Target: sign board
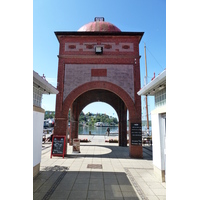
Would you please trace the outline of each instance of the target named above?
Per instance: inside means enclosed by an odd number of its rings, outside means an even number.
[[[142,145],[142,130],[141,123],[131,123],[131,144],[134,145]]]
[[[75,152],[76,153],[80,153],[80,139],[76,138],[74,139],[73,140],[73,154]]]
[[[51,159],[53,155],[54,156],[62,156],[64,158],[65,153],[66,141],[66,136],[54,135],[53,134],[52,142],[51,155]]]

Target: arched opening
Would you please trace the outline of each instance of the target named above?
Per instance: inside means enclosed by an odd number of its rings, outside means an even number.
[[[70,110],[71,114],[70,115],[70,129],[69,144],[72,145],[73,139],[78,137],[79,121],[79,117],[82,110],[89,104],[95,102],[104,102],[108,104],[113,107],[113,108],[116,112],[118,116],[119,122],[118,126],[119,140],[119,146],[127,146],[127,118],[126,120],[127,113],[127,109],[125,104],[119,96],[112,92],[107,90],[99,89],[94,89],[86,92],[80,95],[75,99],[71,105]]]
[[[84,107],[82,111],[85,113],[89,112],[98,113],[104,113],[110,116],[117,118],[118,121],[118,115],[116,111],[112,106],[107,103],[98,101],[99,102],[95,102],[91,103]]]
[[[114,108],[108,104],[103,102],[97,101],[99,102],[94,102],[89,104],[85,107],[84,107],[79,116],[78,134],[81,135],[86,135],[86,136],[90,134],[94,135],[98,135],[105,136],[108,128],[110,129],[110,132],[113,136],[113,134],[118,135],[119,129],[118,130],[118,125],[119,121],[118,120],[118,116]]]

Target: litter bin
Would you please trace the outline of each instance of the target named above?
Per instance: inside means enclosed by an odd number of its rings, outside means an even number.
[[[74,138],[73,141],[73,153],[80,153],[80,139],[76,138]]]

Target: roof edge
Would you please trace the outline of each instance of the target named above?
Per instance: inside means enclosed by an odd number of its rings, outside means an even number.
[[[47,93],[52,94],[58,94],[59,92],[56,88],[49,83],[48,82],[47,80],[42,78],[38,73],[33,70],[33,82],[41,87],[46,90]]]
[[[151,90],[156,89],[157,86],[164,82],[166,82],[166,70],[165,70],[162,72],[155,78],[149,83],[142,88],[136,93],[141,96],[142,95],[147,95],[147,92],[148,94]],[[153,94],[149,94],[149,95],[153,95],[154,96]]]
[[[144,32],[121,32],[123,31],[119,32],[116,32],[112,31],[108,32],[98,31],[56,31],[54,32],[56,36],[65,35],[134,35],[132,36],[137,35],[143,36]]]
[[[144,34],[144,32],[121,32],[123,31],[119,32],[109,32],[95,31],[91,32],[87,31],[55,31],[54,33],[56,36],[59,42],[59,36],[98,36],[96,35],[101,36],[140,36],[139,40],[139,44]]]

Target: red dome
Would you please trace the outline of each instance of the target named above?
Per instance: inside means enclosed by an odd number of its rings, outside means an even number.
[[[121,30],[114,25],[108,22],[102,21],[93,21],[95,22],[91,22],[81,27],[78,31],[81,31],[86,32],[84,31],[93,32],[100,32],[98,31],[103,32],[121,32]]]

